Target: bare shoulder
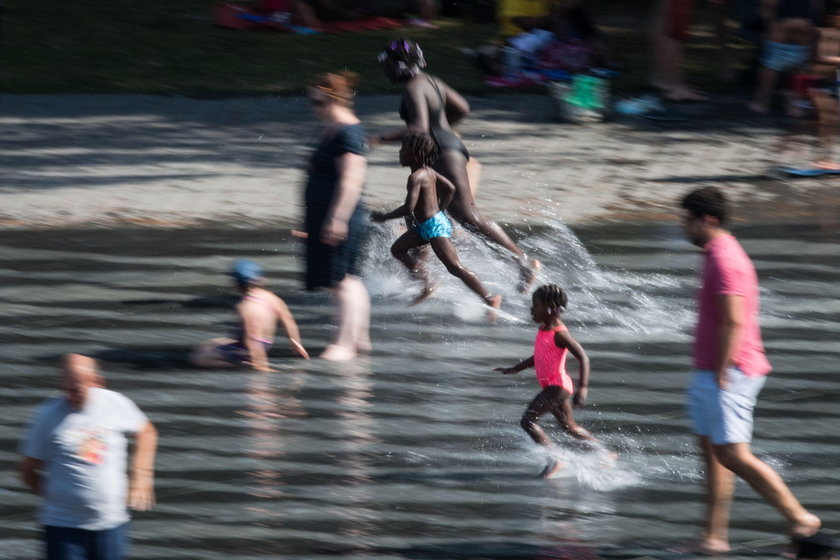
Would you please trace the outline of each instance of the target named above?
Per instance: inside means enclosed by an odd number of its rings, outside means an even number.
[[[436,173],[433,169],[426,167],[422,167],[413,171],[409,177],[409,184],[412,184],[422,186],[434,180]]]
[[[573,337],[565,325],[563,325],[555,331],[554,336],[555,343],[559,346],[566,347],[575,342]]]

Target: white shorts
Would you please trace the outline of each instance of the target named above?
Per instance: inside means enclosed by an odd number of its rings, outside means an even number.
[[[748,443],[752,440],[753,422],[753,412],[757,398],[766,380],[766,376],[747,376],[739,368],[731,367],[728,371],[730,386],[725,390],[720,389],[715,382],[715,373],[708,370],[696,370],[687,392],[687,407],[688,415],[692,422],[694,431],[697,435],[709,437],[713,445],[723,445],[737,443]]]

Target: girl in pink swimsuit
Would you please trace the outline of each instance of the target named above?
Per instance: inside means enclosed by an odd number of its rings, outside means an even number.
[[[571,436],[583,442],[593,450],[609,453],[604,445],[574,421],[573,408],[585,404],[587,395],[590,369],[589,359],[581,345],[571,337],[560,316],[567,306],[567,296],[559,286],[551,284],[542,286],[533,293],[531,311],[532,319],[540,325],[535,341],[533,355],[513,367],[494,369],[505,374],[514,374],[533,366],[542,390],[530,403],[521,420],[521,426],[537,444],[551,448],[552,442],[537,422],[540,416],[547,412],[553,414],[561,428]],[[565,370],[565,361],[569,351],[579,363],[579,384],[576,392],[572,380]],[[562,467],[562,463],[552,458],[540,475],[546,478],[551,477]]]

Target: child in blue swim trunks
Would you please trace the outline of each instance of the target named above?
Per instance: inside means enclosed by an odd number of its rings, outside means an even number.
[[[501,306],[501,295],[491,295],[472,271],[462,265],[451,241],[452,227],[444,211],[454,197],[455,188],[454,184],[431,168],[437,157],[437,148],[431,136],[425,132],[410,132],[404,136],[399,156],[401,165],[410,167],[412,171],[407,182],[407,194],[404,204],[389,212],[373,212],[370,217],[375,223],[405,216],[409,217],[410,228],[394,242],[391,248],[392,255],[403,263],[408,269],[423,285],[423,290],[411,305],[416,304],[428,298],[436,288],[421,260],[411,253],[411,249],[429,244],[438,258],[446,267],[448,272],[462,280],[471,290],[480,296],[485,304],[495,309]]]

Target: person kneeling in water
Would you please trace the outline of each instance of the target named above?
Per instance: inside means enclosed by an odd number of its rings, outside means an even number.
[[[410,250],[429,243],[438,259],[446,266],[448,272],[462,280],[471,290],[480,296],[485,304],[497,310],[501,304],[501,295],[491,295],[473,272],[462,265],[451,241],[452,226],[444,211],[455,195],[455,185],[432,168],[437,156],[437,148],[431,136],[425,132],[411,132],[404,135],[399,155],[401,165],[410,167],[412,171],[407,182],[407,195],[404,204],[390,212],[372,212],[371,219],[377,223],[407,215],[411,224],[408,231],[399,237],[391,247],[391,254],[403,263],[413,275],[423,283],[423,290],[412,304],[416,304],[428,298],[434,291],[436,287],[431,280],[421,260],[410,254]]]
[[[190,362],[199,367],[210,368],[221,368],[245,365],[259,371],[272,372],[268,362],[268,351],[272,345],[278,321],[282,323],[289,338],[290,350],[308,360],[309,356],[300,339],[298,327],[284,300],[264,288],[265,280],[260,266],[251,260],[237,260],[229,273],[242,297],[235,307],[241,323],[233,338],[214,338],[199,344],[191,354]]]

